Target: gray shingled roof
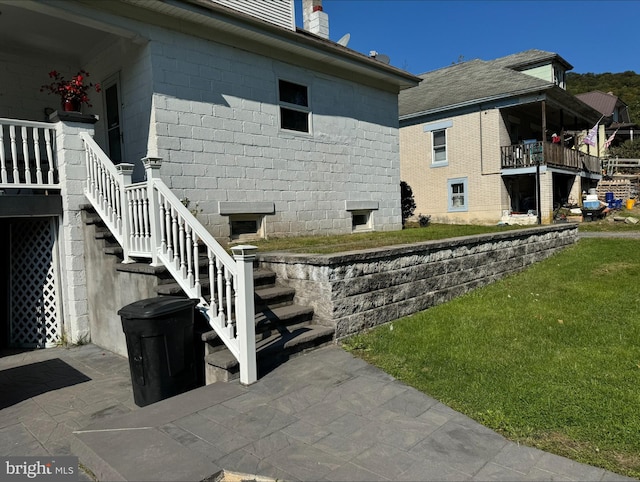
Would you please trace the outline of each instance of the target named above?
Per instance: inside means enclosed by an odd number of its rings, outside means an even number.
[[[495,61],[472,60],[420,75],[423,81],[416,87],[400,92],[399,99],[399,113],[401,117],[427,112],[432,112],[440,109],[460,107],[484,101],[494,100],[511,97],[520,94],[550,89],[554,87],[553,83],[501,66]]]
[[[544,62],[554,61],[558,62],[564,66],[566,70],[570,70],[574,67],[556,53],[539,50],[535,49],[531,49],[520,53],[513,54],[490,61],[493,64],[499,66],[518,70],[533,65]]]

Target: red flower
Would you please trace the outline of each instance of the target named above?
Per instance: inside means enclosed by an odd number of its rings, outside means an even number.
[[[55,80],[49,84],[41,85],[40,92],[46,91],[60,96],[62,101],[74,101],[80,103],[86,103],[89,107],[93,106],[89,102],[89,98],[87,93],[90,88],[94,87],[96,92],[101,92],[100,84],[84,83],[85,78],[90,76],[88,72],[81,70],[69,80],[65,80],[63,76],[55,70],[51,70],[48,75]]]

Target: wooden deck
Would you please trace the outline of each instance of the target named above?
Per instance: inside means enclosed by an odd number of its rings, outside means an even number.
[[[523,143],[501,147],[501,165],[502,169],[508,169],[532,167],[539,165],[544,165],[563,168],[578,171],[585,171],[593,173],[601,173],[601,163],[598,157],[589,155],[575,149],[570,149],[559,145],[540,141],[530,143]]]

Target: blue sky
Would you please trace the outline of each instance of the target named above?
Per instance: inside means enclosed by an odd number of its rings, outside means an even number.
[[[323,8],[329,17],[330,39],[336,41],[346,34],[350,34],[349,48],[367,54],[372,50],[389,56],[393,65],[415,74],[422,73],[448,66],[460,59],[467,60],[478,59],[489,60],[534,48],[557,53],[574,66],[572,73],[617,73],[630,70],[640,74],[639,28],[640,24],[640,0],[571,0],[567,1],[539,0],[534,1],[516,0],[323,0]],[[301,11],[301,0],[296,0],[297,25],[302,26]]]

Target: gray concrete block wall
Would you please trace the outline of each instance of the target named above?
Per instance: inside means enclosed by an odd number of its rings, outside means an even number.
[[[116,270],[120,260],[116,256],[104,254],[104,240],[95,238],[95,225],[87,225],[83,221],[82,225],[84,244],[84,263],[86,267],[86,284],[88,307],[88,321],[90,328],[90,339],[92,343],[125,357],[128,356],[125,336],[118,311],[129,304],[140,300],[158,296],[155,290],[158,284],[158,278],[152,274],[125,272]],[[83,211],[82,219],[86,221],[86,215]]]
[[[214,236],[223,238],[229,235],[228,217],[216,212],[218,202],[275,202],[275,214],[265,216],[266,235],[319,234],[351,232],[351,214],[345,210],[345,201],[377,201],[380,208],[373,213],[376,230],[393,230],[401,227],[397,114],[397,95],[206,40],[189,37],[180,33],[158,29],[151,32],[150,56],[153,73],[153,110],[149,151],[163,159],[161,176],[180,198],[187,198],[202,209],[199,219],[206,224]],[[278,78],[308,86],[312,131],[307,134],[283,130],[279,128]]]
[[[306,255],[279,253],[257,254],[260,265],[275,272],[279,283],[296,288],[296,302],[314,307],[316,321],[335,327],[338,338],[418,312],[519,271],[554,254],[577,241],[577,225],[555,225],[521,230],[467,237],[337,255]]]

